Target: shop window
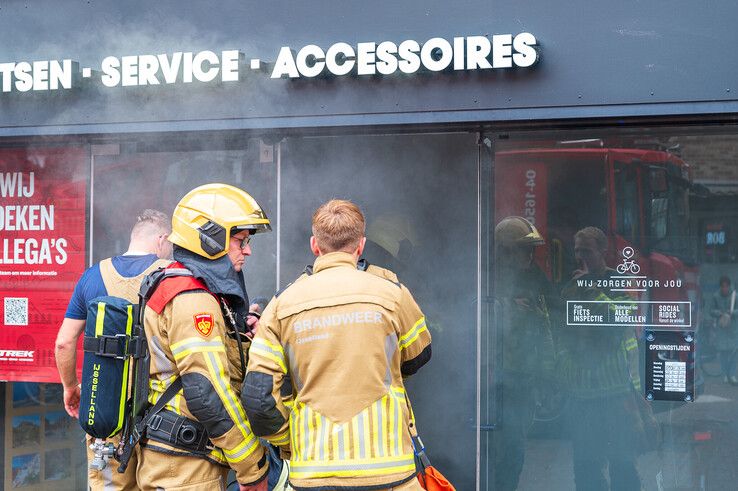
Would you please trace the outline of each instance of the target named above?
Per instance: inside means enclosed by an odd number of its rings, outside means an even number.
[[[266,145],[261,140],[244,138],[236,147],[226,150],[214,138],[190,135],[186,138],[172,138],[157,144],[140,145],[142,152],[110,155],[96,157],[93,172],[93,237],[92,254],[94,262],[124,252],[128,246],[129,233],[137,215],[145,208],[154,208],[171,215],[177,203],[188,191],[202,184],[220,182],[240,187],[250,193],[261,205],[272,222],[273,233],[261,234],[253,240],[254,258],[246,261],[245,269],[247,289],[251,297],[270,298],[276,288],[275,274],[277,231],[280,225],[277,214],[277,191],[276,178],[279,164],[272,145]],[[267,146],[269,151],[261,152]]]
[[[738,432],[723,416],[738,411],[738,380],[730,359],[735,352],[738,327],[731,292],[738,281],[738,248],[735,244],[738,214],[737,128],[640,128],[631,130],[609,129],[516,133],[498,139],[489,163],[494,173],[494,205],[489,206],[488,249],[494,258],[481,272],[482,290],[490,292],[493,308],[482,310],[482,366],[480,439],[482,443],[481,489],[654,489],[728,489],[734,487],[732,449],[738,441]],[[532,244],[507,246],[495,240],[495,226],[511,215],[533,218],[542,238]],[[535,213],[526,213],[524,176],[535,170]],[[731,285],[719,288],[721,277]]]
[[[82,489],[86,487],[87,467],[84,446],[79,443],[83,441],[83,433],[77,422],[68,416],[64,409],[62,397],[62,386],[58,384],[44,384],[25,382],[5,384],[5,406],[4,429],[5,436],[4,489],[26,489],[35,490],[68,489]]]
[[[308,247],[312,212],[322,203],[332,198],[351,199],[361,207],[367,219],[365,257],[370,263],[393,270],[412,293],[423,311],[433,339],[433,360],[407,380],[407,392],[417,419],[418,430],[433,462],[460,490],[475,489],[476,461],[470,457],[476,444],[475,420],[477,231],[477,171],[478,149],[474,133],[440,135],[353,135],[338,137],[291,138],[283,141],[282,202],[284,222],[281,251],[282,286],[292,282],[315,259]],[[347,387],[336,387],[337,391],[352,390]]]

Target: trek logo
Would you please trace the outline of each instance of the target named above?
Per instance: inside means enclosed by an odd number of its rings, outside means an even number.
[[[18,350],[0,350],[0,361],[34,361],[34,351]]]
[[[195,327],[200,334],[207,337],[212,331],[214,324],[213,319],[213,315],[209,313],[202,313],[194,315]]]

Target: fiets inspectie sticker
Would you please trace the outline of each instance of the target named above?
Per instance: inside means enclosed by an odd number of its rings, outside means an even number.
[[[655,327],[688,328],[692,327],[691,310],[691,302],[645,301],[567,301],[567,326],[610,326]]]

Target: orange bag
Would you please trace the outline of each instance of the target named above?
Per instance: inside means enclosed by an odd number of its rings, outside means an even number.
[[[424,490],[431,491],[455,491],[455,487],[436,469],[432,466],[424,467],[418,475],[418,479]]]
[[[431,465],[429,458],[425,452],[425,448],[419,436],[414,431],[414,425],[411,425],[411,434],[415,433],[413,437],[413,442],[415,449],[415,453],[418,463],[419,472],[417,477],[421,486],[428,491],[456,491],[454,486],[443,476],[441,472]]]

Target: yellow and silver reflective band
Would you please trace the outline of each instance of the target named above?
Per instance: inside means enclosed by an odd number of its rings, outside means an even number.
[[[316,447],[316,453],[315,458],[319,460],[323,460],[327,458],[328,450],[328,435],[329,423],[328,419],[321,415],[317,413],[315,413],[317,417],[317,423],[319,428],[318,435],[318,441]]]
[[[391,449],[390,451],[392,455],[397,455],[401,452],[399,451],[401,435],[400,428],[402,427],[402,423],[400,420],[400,399],[391,390],[389,399],[390,405],[388,415],[390,422],[390,441]]]
[[[149,379],[149,403],[154,405],[166,390],[174,381],[179,375],[173,375],[162,380],[156,379]],[[164,407],[182,416],[181,406],[182,408],[183,393],[183,389],[180,389]]]
[[[637,348],[637,340],[633,337],[631,337],[624,342],[624,347],[626,351],[631,351]]]
[[[279,366],[283,373],[287,373],[284,351],[281,345],[270,343],[262,338],[255,338],[252,342],[249,351],[249,357],[258,356],[262,356],[275,362]]]
[[[223,452],[223,450],[218,447],[214,447],[210,452],[207,457],[213,458],[212,459],[225,465],[228,465],[228,462]]]
[[[289,419],[289,426],[290,442],[292,454],[292,459],[299,458],[299,448],[297,440],[297,436],[295,431],[295,427],[297,426],[298,415],[297,410],[299,403],[295,403],[295,407],[293,409]]]
[[[401,350],[406,349],[419,337],[422,332],[427,332],[426,322],[425,317],[421,317],[413,326],[408,332],[399,338],[399,345]]]
[[[416,468],[413,454],[401,455],[403,456],[380,458],[342,461],[313,461],[309,462],[291,461],[290,470],[290,478],[305,479],[327,477],[354,477],[377,476],[407,472],[413,472]]]
[[[285,431],[275,436],[266,438],[270,443],[276,446],[282,446],[287,445],[290,441],[290,435],[289,431]]]
[[[121,383],[118,418],[118,422],[116,428],[111,432],[109,436],[115,435],[119,431],[122,429],[125,418],[125,405],[128,394],[128,375],[130,360],[130,358],[125,358],[123,366],[123,375]],[[133,315],[133,306],[129,304],[127,307],[127,315],[126,328],[125,333],[129,339],[132,333]]]
[[[375,454],[379,457],[384,457],[385,453],[385,442],[387,438],[387,433],[385,425],[386,418],[385,416],[386,412],[384,406],[387,397],[385,397],[375,402],[372,406],[372,411],[373,421],[376,421],[374,444],[375,448]]]
[[[225,368],[220,358],[215,353],[206,353],[205,358],[208,369],[211,376],[211,380],[219,396],[231,418],[247,441],[257,441],[256,437],[254,436],[248,423],[243,408],[232,390],[226,374]]]
[[[204,353],[221,352],[225,353],[225,348],[222,342],[219,338],[212,341],[206,341],[199,338],[191,337],[193,338],[187,338],[170,346],[173,355],[176,361],[178,361],[187,356],[194,353]]]
[[[302,454],[302,460],[308,460],[308,453],[311,447],[312,437],[311,439],[310,424],[311,416],[309,408],[304,404],[302,404],[300,410],[302,414],[302,427],[301,431],[303,439],[303,442],[301,446]]]
[[[259,446],[258,440],[252,436],[252,438],[248,438],[244,440],[238,445],[232,449],[221,448],[226,459],[230,462],[240,462],[252,454]]]
[[[292,459],[301,461],[363,459],[402,456],[406,450],[405,439],[407,428],[404,406],[406,402],[405,394],[402,388],[393,387],[391,391],[354,416],[351,420],[343,423],[336,423],[314,411],[303,403],[297,403],[290,417],[290,430],[292,449]]]

